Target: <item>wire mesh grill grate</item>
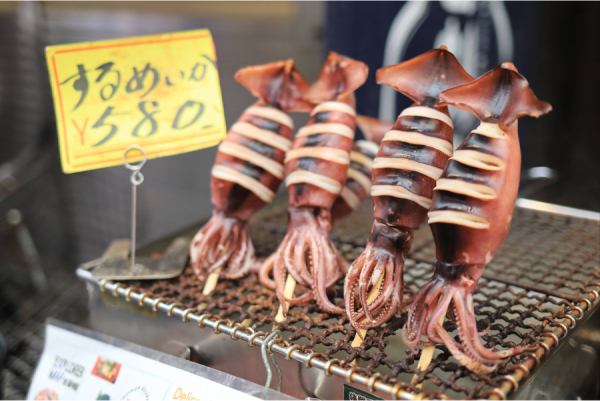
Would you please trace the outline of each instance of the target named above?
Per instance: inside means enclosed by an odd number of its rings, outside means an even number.
[[[276,325],[289,345],[297,345],[300,351],[314,351],[315,359],[335,360],[339,366],[348,367],[356,360],[356,373],[369,378],[378,373],[378,380],[413,393],[423,392],[410,383],[413,374],[420,374],[419,379],[425,382],[425,395],[432,397],[466,398],[505,397],[513,386],[506,387],[508,375],[513,382],[527,375],[537,362],[574,323],[595,302],[600,284],[600,226],[598,222],[517,208],[509,236],[479,283],[473,299],[480,331],[490,325],[490,331],[481,338],[486,346],[502,349],[523,345],[541,345],[536,353],[514,357],[492,374],[476,374],[458,364],[445,347],[438,344],[432,363],[424,373],[417,370],[418,355],[413,355],[402,343],[400,336],[406,317],[405,310],[378,329],[370,330],[364,343],[358,347],[350,346],[355,334],[346,316],[323,314],[315,305],[292,307],[286,320]],[[263,287],[253,275],[238,282],[222,280],[210,296],[201,295],[202,283],[188,266],[181,276],[170,280],[139,282],[131,284],[132,290],[197,313],[210,315],[232,325],[244,322],[257,331],[271,333],[279,304],[274,292]],[[432,274],[435,261],[435,248],[429,231],[426,227],[416,233],[413,247],[405,268],[406,302],[410,299]],[[357,213],[336,225],[332,231],[332,238],[344,256],[351,262],[362,252],[371,226],[370,204],[365,203]],[[254,218],[251,229],[258,256],[263,258],[273,252],[285,234],[287,214],[284,207],[274,207]],[[458,338],[455,325],[448,320],[443,324],[453,337]],[[337,286],[336,303],[343,307],[341,280]]]

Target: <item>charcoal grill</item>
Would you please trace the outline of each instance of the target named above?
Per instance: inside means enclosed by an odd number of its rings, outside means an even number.
[[[459,365],[443,345],[437,345],[432,363],[423,373],[416,368],[420,354],[412,354],[402,342],[400,332],[406,318],[406,310],[378,329],[370,330],[364,343],[359,347],[350,346],[355,334],[346,317],[321,312],[316,306],[292,307],[285,321],[274,324],[278,303],[274,292],[262,287],[254,275],[240,281],[220,281],[212,295],[202,296],[202,283],[187,266],[181,276],[168,280],[115,282],[94,279],[84,268],[78,269],[78,276],[86,282],[90,298],[90,323],[94,329],[165,352],[182,356],[257,383],[264,383],[266,375],[258,347],[275,328],[281,330],[281,336],[267,344],[283,370],[283,392],[301,398],[341,399],[344,382],[380,397],[396,399],[449,398],[480,398],[499,399],[540,396],[552,391],[550,375],[571,375],[583,383],[588,375],[596,382],[597,357],[592,359],[592,369],[580,361],[568,372],[545,368],[577,354],[572,349],[560,356],[564,343],[574,347],[582,340],[572,334],[583,333],[591,337],[589,329],[600,317],[596,312],[600,287],[600,214],[531,201],[519,198],[508,237],[480,281],[474,296],[478,326],[492,328],[482,339],[488,347],[509,348],[522,344],[538,346],[536,353],[513,357],[492,374],[476,374]],[[250,225],[258,256],[265,257],[275,250],[288,228],[285,200],[278,200],[254,217]],[[338,248],[350,262],[363,251],[372,223],[372,204],[365,201],[358,211],[335,226],[331,236]],[[427,226],[417,232],[405,269],[406,300],[410,299],[432,274],[435,261],[435,248]],[[140,249],[140,254],[164,251],[172,239]],[[342,281],[337,284],[336,302],[342,306]],[[443,326],[455,337],[457,328],[447,320]],[[422,388],[410,383],[416,373]],[[183,234],[191,237],[198,226]]]

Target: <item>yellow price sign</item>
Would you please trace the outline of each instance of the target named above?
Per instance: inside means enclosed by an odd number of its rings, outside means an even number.
[[[226,130],[214,42],[208,29],[123,39],[53,46],[47,48],[46,53],[55,107],[62,165],[65,174],[123,164],[123,150],[136,143],[145,149],[148,159],[178,154],[216,145],[226,134]],[[140,158],[139,154],[127,158],[129,162]]]

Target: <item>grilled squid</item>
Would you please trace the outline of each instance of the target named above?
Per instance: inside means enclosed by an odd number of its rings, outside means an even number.
[[[330,209],[341,192],[346,179],[355,130],[355,110],[354,91],[364,83],[369,70],[365,64],[331,52],[328,56],[317,80],[305,98],[317,105],[312,111],[308,123],[297,133],[285,159],[285,179],[289,194],[289,220],[288,231],[274,256],[274,275],[277,296],[283,307],[283,315],[287,314],[287,301],[292,305],[305,305],[314,299],[323,310],[330,313],[344,313],[343,309],[336,306],[328,299],[326,290],[341,276],[345,263],[336,251],[329,237],[331,222]],[[295,298],[289,299],[284,294],[284,287],[288,273],[303,287],[312,289]]]
[[[393,124],[357,114],[355,133],[362,133],[365,139],[355,141],[350,154],[350,162],[345,183],[331,210],[331,219],[333,224],[342,219],[354,211],[370,193],[372,164],[384,135]],[[262,284],[273,291],[277,288],[271,277],[275,257],[275,253],[259,265],[259,278]],[[337,254],[340,265],[346,274],[346,263],[342,256]]]
[[[423,334],[433,343],[444,343],[458,361],[475,372],[486,373],[493,371],[505,358],[527,351],[528,347],[520,346],[502,351],[487,348],[479,341],[473,302],[473,291],[484,270],[507,235],[511,221],[519,184],[521,157],[516,119],[525,115],[537,117],[550,111],[550,104],[537,100],[527,81],[511,63],[504,63],[471,83],[442,92],[438,98],[440,104],[453,106],[474,113],[482,123],[469,134],[453,155],[436,185],[428,221],[434,236],[438,261],[432,278],[422,287],[411,306],[403,333],[404,342],[411,347],[417,347]],[[442,326],[440,320],[448,308],[449,317],[456,322],[461,342],[455,341]]]
[[[438,94],[445,89],[470,82],[474,79],[467,74],[455,57],[442,46],[405,62],[378,70],[377,83],[391,86],[416,102],[402,112],[391,130],[386,133],[373,164],[371,194],[374,204],[374,224],[365,250],[353,263],[346,277],[344,289],[346,312],[353,327],[363,336],[360,330],[380,326],[396,313],[403,297],[403,265],[413,237],[413,230],[418,229],[425,220],[430,206],[435,184],[452,153],[453,125],[446,106],[436,104]],[[367,294],[373,290],[376,294],[372,302],[367,302]]]
[[[272,200],[284,176],[284,156],[292,146],[293,123],[287,111],[310,111],[312,105],[301,98],[311,88],[296,69],[292,60],[244,68],[236,72],[235,79],[260,100],[245,110],[239,119],[230,129],[224,141],[220,144],[211,174],[211,198],[214,208],[212,217],[193,239],[190,251],[192,265],[196,274],[202,276],[222,267],[221,276],[232,279],[238,278],[248,273],[255,260],[254,249],[247,226],[248,219],[257,211]]]

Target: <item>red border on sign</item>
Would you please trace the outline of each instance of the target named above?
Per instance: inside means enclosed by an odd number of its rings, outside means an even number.
[[[64,109],[63,105],[61,92],[56,65],[55,57],[57,54],[100,49],[129,46],[134,46],[177,41],[188,40],[209,37],[211,34],[206,34],[183,37],[179,37],[146,41],[141,41],[102,46],[97,47],[91,46],[83,48],[70,49],[57,51],[52,57],[52,61],[60,108],[61,118],[63,129],[63,140],[65,147],[67,162],[71,168],[77,168],[97,164],[102,164],[108,162],[120,160],[121,158],[117,159],[103,160],[92,163],[77,165],[72,165],[69,156],[67,135],[67,126],[65,123]],[[177,148],[161,151],[152,151],[147,153],[149,156],[175,150],[184,149],[189,146]],[[216,53],[213,41],[213,56],[216,60]],[[176,140],[161,143],[166,144],[182,140],[180,139],[174,139]]]

